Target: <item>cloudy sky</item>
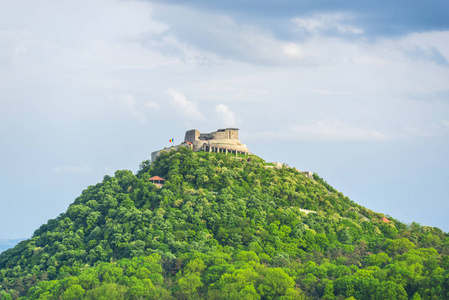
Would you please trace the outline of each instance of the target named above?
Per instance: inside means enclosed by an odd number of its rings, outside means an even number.
[[[30,237],[35,229],[50,218],[56,218],[87,186],[95,184],[119,168],[137,171],[140,162],[150,158],[151,152],[169,145],[169,138],[181,143],[186,130],[194,128],[207,132],[229,126],[240,127],[240,138],[252,152],[269,161],[283,162],[300,169],[316,172],[333,186],[356,202],[407,223],[416,222],[449,230],[449,6],[446,1],[325,1],[271,0],[208,1],[194,0],[182,5],[179,1],[90,0],[82,1],[0,0],[0,239]]]

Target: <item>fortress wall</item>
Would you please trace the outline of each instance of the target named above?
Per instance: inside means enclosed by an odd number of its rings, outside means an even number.
[[[194,143],[193,144],[193,149],[194,151],[198,151],[201,150],[204,144],[209,145],[213,145],[217,147],[221,147],[224,148],[229,145],[237,146],[241,146],[241,144],[239,141],[229,140],[199,140]]]
[[[187,131],[185,135],[185,139],[183,140],[193,143],[199,139],[201,134],[200,133],[198,130],[195,129]]]
[[[249,153],[248,148],[238,140],[238,129],[234,128],[228,128],[224,129],[218,129],[217,131],[209,133],[200,133],[198,130],[194,129],[186,131],[184,140],[193,144],[189,146],[186,142],[179,145],[168,147],[162,150],[156,151],[151,154],[151,160],[155,161],[160,154],[164,151],[169,151],[173,149],[177,150],[180,146],[184,146],[193,149],[193,151],[200,151],[203,149],[208,148],[221,149],[225,150],[226,149],[236,151]]]
[[[237,145],[241,145],[241,142],[238,140],[232,139],[234,140],[228,139],[214,139],[206,141],[210,144],[221,144],[225,145],[228,144]]]
[[[197,151],[201,150],[201,147],[202,149],[204,143],[206,143],[206,144],[208,143],[203,140],[199,140],[193,143],[193,151]]]
[[[233,139],[238,140],[238,129],[228,128],[226,129],[220,129],[215,132],[212,132],[212,139],[217,139],[215,140],[224,139]]]
[[[151,153],[151,162],[157,161],[156,160],[159,155],[160,155],[161,151],[164,151],[162,150],[158,150],[160,151],[155,151]]]
[[[209,140],[213,138],[212,134],[214,133],[200,133],[199,138],[201,140]]]
[[[220,129],[214,132],[208,133],[201,133],[197,130],[195,129],[187,131],[185,137],[185,141],[193,142],[199,140],[238,140],[238,129],[232,128],[227,128],[225,129]]]
[[[239,136],[238,138],[238,130],[232,129],[228,129],[229,131],[229,138],[235,140],[233,139],[238,140]]]
[[[223,130],[224,131],[217,131],[212,133],[212,139],[217,140],[228,139],[228,134],[227,132]]]
[[[245,152],[249,153],[249,151],[246,145],[238,145],[220,144],[212,144],[209,146],[213,147],[217,147],[221,149],[235,150],[238,151]]]

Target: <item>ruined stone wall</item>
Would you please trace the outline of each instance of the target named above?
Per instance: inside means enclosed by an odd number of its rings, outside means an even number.
[[[187,131],[185,137],[185,141],[190,141],[188,142],[194,143],[195,141],[202,140],[206,141],[209,140],[238,140],[238,129],[234,128],[228,128],[224,129],[220,129],[214,132],[208,133],[201,133],[197,130],[195,129]]]
[[[217,140],[229,139],[228,138],[228,133],[224,130],[218,130],[220,131],[212,132],[212,139]]]
[[[194,129],[192,130],[187,131],[185,135],[185,139],[183,140],[193,143],[199,139],[200,137],[200,132],[198,130]]]
[[[238,130],[236,129],[228,129],[229,133],[230,139],[233,139],[238,140],[239,139],[238,134]]]
[[[169,151],[172,149],[177,150],[181,146],[187,147],[195,151],[201,151],[202,149],[209,148],[236,151],[244,153],[249,153],[248,148],[238,140],[238,128],[227,128],[225,129],[218,129],[217,131],[209,133],[201,133],[196,129],[186,131],[184,141],[192,143],[190,145],[183,143],[179,145],[168,147],[162,150],[156,151],[151,154],[151,160],[155,161],[160,154],[165,151]]]
[[[223,139],[227,139],[238,140],[238,129],[231,128],[227,128],[225,129],[220,129],[215,132],[213,132],[211,133],[212,137],[211,139],[218,140]]]
[[[235,150],[241,152],[249,153],[249,151],[246,145],[238,144],[207,144],[207,147],[217,148],[222,149]]]
[[[201,133],[199,137],[199,140],[208,140],[213,139],[213,133]]]
[[[239,140],[221,139],[210,139],[212,140],[202,141],[204,140],[197,141],[202,144],[204,143],[211,144],[223,144],[223,145],[227,144],[238,145],[242,145],[242,144]]]

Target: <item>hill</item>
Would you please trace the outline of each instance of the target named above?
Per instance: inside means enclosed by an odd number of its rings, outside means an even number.
[[[14,246],[20,242],[21,241],[26,239],[22,238],[20,239],[0,239],[0,253]]]
[[[0,299],[194,299],[344,299],[351,297],[358,299],[443,299],[449,297],[449,235],[438,229],[414,223],[407,225],[360,206],[334,189],[315,173],[312,180],[295,169],[284,166],[279,169],[256,156],[233,156],[222,153],[195,152],[182,148],[162,155],[153,163],[144,161],[136,175],[127,170],[117,171],[113,177],[105,176],[102,182],[88,188],[61,214],[36,230],[31,238],[0,254]],[[155,174],[168,180],[160,189],[148,180]]]

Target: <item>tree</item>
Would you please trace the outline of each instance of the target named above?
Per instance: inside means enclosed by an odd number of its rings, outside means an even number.
[[[0,254],[0,297],[31,299],[67,299],[80,297],[90,299],[168,299],[173,296],[183,299],[302,299],[304,294],[312,299],[343,299],[350,296],[359,299],[404,299],[406,290],[410,297],[430,299],[444,299],[448,297],[449,237],[439,229],[414,224],[408,226],[390,218],[390,224],[374,222],[381,215],[356,204],[315,175],[315,182],[289,167],[278,169],[253,155],[250,160],[213,153],[193,152],[185,150],[164,153],[155,163],[145,163],[137,177],[129,171],[117,171],[115,177],[105,176],[103,181],[84,190],[67,211],[36,230],[32,238]],[[171,180],[161,189],[148,182],[151,173]],[[302,213],[299,207],[318,211],[310,214]],[[363,220],[358,214],[369,217],[373,222]]]
[[[371,255],[366,258],[366,263],[370,266],[376,266],[380,267],[383,266],[391,261],[391,260],[387,253],[381,252],[383,253],[373,254]]]
[[[386,251],[390,256],[400,254],[402,254],[410,250],[415,248],[415,244],[414,244],[409,240],[405,238],[395,240],[391,240],[388,244]]]
[[[88,291],[87,292],[85,296],[85,300],[122,300],[126,299],[126,296],[128,289],[127,287],[123,286],[113,283],[105,283],[107,284],[102,284],[101,286]]]
[[[2,294],[0,299],[3,300],[11,300],[13,299],[11,295],[8,293],[4,293]]]
[[[403,287],[391,281],[384,281],[377,287],[376,294],[376,299],[389,299],[393,300],[397,299],[400,300],[404,300],[408,298],[406,293]]]
[[[202,287],[204,285],[203,284],[200,277],[198,273],[190,273],[180,278],[178,283],[180,290],[181,294],[182,294],[189,299],[196,299],[198,296],[198,288]]]
[[[259,293],[263,297],[267,299],[275,299],[286,294],[287,290],[293,288],[295,284],[292,278],[287,274],[280,268],[270,268],[258,288]]]
[[[85,290],[78,284],[76,284],[71,286],[61,295],[62,299],[67,300],[76,300],[80,299],[84,296],[85,292]]]
[[[255,285],[246,285],[245,287],[238,292],[238,298],[236,299],[247,300],[257,300],[261,299],[260,295],[257,292],[254,286]]]

